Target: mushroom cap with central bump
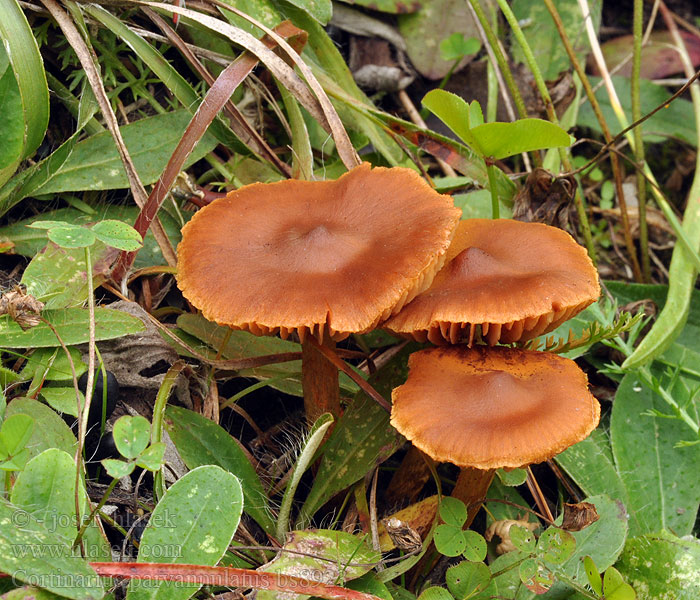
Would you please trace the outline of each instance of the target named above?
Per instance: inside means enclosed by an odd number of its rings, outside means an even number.
[[[429,288],[383,326],[391,332],[438,344],[472,341],[475,327],[479,326],[483,339],[492,345],[499,342],[510,343],[532,339],[550,331],[582,310],[598,298],[600,291],[596,269],[586,252],[570,235],[562,230],[542,224],[505,220],[468,219],[460,222],[443,268],[437,275]]]
[[[443,263],[460,214],[449,196],[437,194],[417,173],[405,168],[373,168],[365,163],[333,181],[292,181],[244,186],[199,211],[183,229],[183,238],[178,247],[178,284],[184,295],[209,320],[259,335],[279,333],[285,338],[295,330],[302,339],[308,334],[340,340],[350,334],[369,331],[427,288]]]
[[[587,437],[598,424],[600,413],[599,402],[589,393],[586,374],[571,360],[550,353],[501,348],[453,346],[432,348],[414,353],[409,358],[409,376],[405,383],[393,390],[391,424],[417,447],[435,460],[478,469],[514,468],[544,461]]]

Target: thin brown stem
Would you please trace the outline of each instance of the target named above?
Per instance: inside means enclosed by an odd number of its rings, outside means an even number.
[[[531,493],[540,511],[546,515],[551,523],[554,519],[554,518],[547,502],[529,466],[527,468],[527,477],[526,482]]]
[[[302,345],[302,386],[304,394],[304,403],[307,420],[311,425],[324,413],[330,413],[337,419],[340,414],[339,386],[338,377],[338,367],[326,358],[327,354],[322,351],[324,349],[334,355],[333,350],[335,343],[327,337],[321,344],[311,336],[307,336]]]

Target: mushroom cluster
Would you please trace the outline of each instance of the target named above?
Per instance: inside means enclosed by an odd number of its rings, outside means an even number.
[[[551,354],[504,347],[473,346],[480,340],[491,346],[528,340],[549,332],[596,300],[600,292],[596,269],[585,252],[566,232],[546,225],[505,220],[462,220],[447,254],[446,263],[429,288],[384,325],[393,333],[423,341],[428,340],[441,347],[419,351],[410,357],[408,380],[393,391],[392,425],[431,459],[463,467],[453,494],[470,506],[468,526],[479,507],[497,468],[516,468],[546,460],[588,436],[598,423],[600,410],[597,400],[589,393],[586,374],[571,360]]]
[[[302,379],[307,417],[311,421],[323,412],[339,413],[337,369],[322,356],[318,344],[332,345],[353,333],[365,333],[380,325],[397,334],[441,346],[412,354],[407,382],[393,391],[392,425],[434,460],[449,461],[463,468],[456,491],[469,487],[466,498],[483,497],[497,467],[517,467],[549,458],[588,435],[598,422],[600,407],[588,391],[586,376],[572,361],[553,355],[492,346],[528,340],[550,331],[594,301],[600,293],[596,270],[586,253],[565,231],[544,225],[504,220],[471,219],[459,222],[460,213],[449,196],[438,194],[415,172],[404,168],[372,168],[364,163],[333,181],[289,181],[244,186],[199,211],[184,228],[178,251],[178,284],[184,296],[210,320],[258,335],[298,336],[302,344]]]

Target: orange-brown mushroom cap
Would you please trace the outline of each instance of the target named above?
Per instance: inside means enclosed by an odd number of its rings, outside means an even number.
[[[308,333],[341,339],[353,332],[367,332],[427,287],[442,264],[460,214],[449,197],[436,193],[417,173],[405,168],[373,168],[365,163],[333,181],[312,182],[295,180],[245,186],[199,211],[183,229],[183,238],[178,247],[178,284],[185,297],[210,320],[260,335],[279,333],[285,338],[295,329],[302,338]]]
[[[582,310],[598,298],[600,291],[596,269],[584,249],[565,231],[543,224],[504,220],[469,219],[460,222],[442,270],[438,273],[430,287],[384,325],[391,332],[436,344],[453,343],[464,340],[471,343],[476,326],[480,326],[482,336],[490,344],[529,340],[550,331]]]
[[[393,390],[392,425],[416,446],[435,460],[478,469],[513,468],[544,461],[588,436],[599,422],[600,406],[588,390],[587,377],[573,361],[550,353],[501,348],[453,346],[432,348],[414,353],[409,358],[409,376],[404,384]]]

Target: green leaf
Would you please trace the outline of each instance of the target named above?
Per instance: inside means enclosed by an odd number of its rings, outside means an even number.
[[[525,152],[536,150],[570,146],[573,142],[573,138],[563,129],[551,122],[540,119],[528,118],[507,123],[503,122],[487,123],[471,128],[471,135],[477,142],[482,151],[483,155],[497,160]]]
[[[41,220],[33,221],[25,226],[29,227],[33,229],[48,230],[54,228],[66,228],[75,226],[71,223],[66,221],[51,220],[47,219],[45,220]]]
[[[55,347],[58,341],[55,334],[47,324],[42,323],[24,332],[8,315],[2,315],[0,319],[0,347],[7,348],[24,348]],[[74,345],[88,342],[88,325],[89,317],[87,309],[77,308],[68,308],[59,310],[43,310],[42,315],[56,330],[66,345]],[[105,340],[141,332],[145,329],[142,320],[120,311],[102,307],[95,308],[96,340]]]
[[[406,41],[406,51],[412,64],[418,72],[429,79],[437,80],[445,76],[453,65],[454,60],[444,60],[441,55],[440,45],[443,40],[456,32],[468,37],[478,37],[479,32],[468,6],[462,0],[442,0],[438,2],[434,1],[421,2],[421,9],[413,14],[401,14],[398,19],[400,33]]]
[[[457,565],[450,567],[446,573],[446,582],[449,590],[456,600],[464,600],[479,592],[484,590],[488,586],[491,579],[491,573],[488,567],[482,562],[475,562],[463,561]]]
[[[257,473],[236,440],[216,423],[192,411],[171,405],[167,405],[165,413],[164,425],[185,464],[191,469],[204,465],[217,465],[237,476],[241,483],[245,500],[244,510],[251,517],[270,535],[274,535],[275,525],[270,515],[267,498]]]
[[[445,523],[461,528],[464,524],[467,518],[467,510],[464,502],[456,498],[446,496],[441,499],[439,512],[442,519]]]
[[[92,207],[94,212],[89,214],[74,208],[64,208],[40,214],[33,218],[15,222],[11,224],[0,228],[0,240],[14,243],[13,251],[24,256],[33,257],[46,246],[46,233],[27,228],[28,224],[38,224],[45,220],[64,219],[76,225],[88,225],[102,219],[117,219],[126,223],[133,223],[139,212],[138,207],[127,205],[115,205],[97,204]],[[144,246],[137,255],[135,264],[137,268],[162,264],[164,259],[150,229],[145,238]],[[159,216],[169,238],[175,246],[181,239],[180,229],[182,224],[165,211],[161,210]],[[96,251],[93,247],[93,255],[98,256]]]
[[[528,529],[514,524],[509,530],[509,535],[514,546],[521,551],[529,553],[535,551],[536,541],[534,534]]]
[[[5,498],[0,498],[0,570],[19,581],[29,581],[61,596],[75,600],[100,600],[104,594],[101,581],[85,559],[71,555],[70,549],[63,538],[40,523],[27,511],[10,503]]]
[[[287,538],[283,548],[288,550],[306,553],[312,556],[280,552],[268,563],[260,567],[261,571],[294,575],[301,573],[311,574],[314,579],[320,581],[337,581],[340,586],[344,581],[355,579],[370,571],[373,565],[381,558],[379,553],[373,550],[359,537],[342,531],[318,529],[318,530],[293,531],[287,534]],[[288,597],[286,593],[258,589],[255,600],[283,600]],[[310,596],[297,594],[294,600],[304,600]]]
[[[135,463],[131,462],[127,462],[115,459],[103,459],[101,462],[110,477],[117,479],[129,476],[135,470]]]
[[[441,587],[437,586],[433,586],[426,589],[418,596],[418,600],[454,600],[453,596],[445,589]]]
[[[527,588],[536,594],[542,594],[548,591],[555,582],[554,574],[544,565],[534,559],[526,559],[519,565],[519,575],[522,582]]]
[[[471,530],[467,530],[462,532],[466,543],[466,548],[462,555],[469,561],[476,562],[482,561],[486,558],[487,550],[487,545],[484,537],[475,531]]]
[[[76,469],[73,457],[61,450],[53,448],[45,451],[32,459],[18,476],[12,489],[11,502],[28,512],[49,531],[61,537],[66,544],[71,545],[77,535],[75,498]],[[96,522],[93,521],[84,534],[83,545],[86,557],[93,561],[102,560],[111,560],[111,553],[107,541]],[[81,479],[80,484],[80,513],[82,519],[89,513],[89,506],[87,494]],[[80,548],[74,548],[73,553],[78,557]]]
[[[604,596],[606,600],[635,600],[637,596],[633,588],[625,582],[617,569],[613,567],[609,567],[604,574],[603,583]]]
[[[26,379],[31,379],[36,373],[41,372],[46,381],[68,382],[72,382],[73,378],[72,373],[68,359],[65,353],[62,349],[54,348],[41,348],[35,350],[27,360],[24,367],[21,372],[22,377]],[[76,373],[76,377],[80,377],[83,373],[87,371],[87,366],[82,361],[80,352],[74,348],[70,348],[69,351]]]
[[[24,140],[23,135],[24,131],[23,127],[24,123],[21,100],[19,89],[12,69],[7,64],[4,73],[0,74],[0,114],[4,115],[0,123],[0,185],[4,184],[12,175],[21,161]],[[0,57],[4,53],[0,47]]]
[[[135,251],[141,248],[143,244],[141,236],[134,228],[121,221],[111,219],[96,223],[91,229],[98,239],[107,245],[125,251]]]
[[[642,599],[657,600],[668,598],[675,600],[697,600],[700,596],[700,542],[695,538],[679,538],[665,531],[657,533],[630,538],[616,566],[631,587],[639,592]]]
[[[624,377],[618,388],[613,405],[610,428],[613,453],[620,476],[628,492],[627,508],[630,515],[630,536],[666,529],[672,530],[679,535],[685,535],[692,531],[700,503],[700,479],[696,476],[697,466],[700,462],[700,446],[678,448],[674,447],[677,442],[687,437],[687,426],[679,420],[645,416],[641,414],[653,408],[665,412],[669,409],[662,399],[636,379],[634,372]],[[691,413],[696,420],[699,416],[690,406]]]
[[[436,549],[445,556],[452,557],[458,556],[464,552],[467,546],[465,537],[463,536],[461,528],[450,524],[441,524],[436,527],[434,534],[434,541]]]
[[[514,487],[524,484],[527,478],[527,473],[526,469],[517,468],[509,470],[497,469],[496,473],[501,482],[508,487]]]
[[[602,595],[602,577],[593,560],[590,556],[584,556],[584,566],[589,584],[594,592],[598,595]]]
[[[150,471],[158,471],[163,465],[166,446],[164,442],[157,442],[148,447],[145,451],[140,454],[136,461],[137,465]]]
[[[50,243],[45,249],[34,256],[22,275],[21,283],[26,286],[27,292],[46,304],[44,309],[60,309],[70,307],[84,306],[88,298],[89,290],[86,273],[86,260],[84,248],[63,248]],[[95,288],[106,279],[109,273],[109,268],[116,254],[115,250],[108,248],[98,241],[90,250],[93,267],[93,280]]]
[[[476,125],[470,122],[472,114],[478,118],[479,111],[472,111],[472,105],[479,102],[473,101],[471,105],[458,95],[439,89],[434,89],[427,93],[421,103],[441,120],[476,153],[481,157],[486,156],[481,147],[479,141],[472,133],[472,127]],[[477,122],[476,126],[482,124]]]
[[[481,44],[477,38],[473,37],[466,38],[461,32],[456,32],[451,35],[440,42],[440,53],[442,60],[449,61],[455,61],[469,55],[477,53],[481,49]]]
[[[30,416],[23,414],[16,414],[6,418],[3,422],[0,428],[0,452],[5,456],[13,456],[25,448],[33,433],[35,425],[35,420]]]
[[[71,154],[46,183],[34,191],[35,195],[55,194],[70,191],[97,190],[128,188],[129,184],[115,144],[109,132],[103,132],[90,137],[76,144]],[[183,134],[191,118],[189,111],[180,110],[141,119],[119,128],[142,182],[146,185],[157,181],[173,151]],[[185,163],[185,168],[201,158],[215,147],[217,140],[209,134],[205,134]]]
[[[43,386],[40,392],[41,398],[45,401],[55,410],[61,413],[77,417],[78,415],[78,404],[76,400],[76,390],[72,387],[63,387]],[[83,393],[79,391],[81,406],[84,406],[85,399]]]
[[[96,240],[95,234],[89,229],[76,226],[68,227],[56,227],[48,230],[48,238],[57,245],[63,248],[85,248],[93,245]]]
[[[128,459],[134,459],[145,450],[148,445],[150,438],[150,423],[146,418],[140,415],[133,416],[129,415],[123,415],[114,423],[113,432],[114,441],[118,451],[122,456]]]
[[[307,13],[322,25],[327,25],[331,18],[333,9],[331,0],[286,0]]]
[[[239,524],[243,506],[243,496],[240,483],[236,477],[217,466],[202,466],[189,472],[170,487],[155,508],[143,533],[139,547],[137,562],[155,562],[178,564],[216,565],[226,551]],[[127,594],[128,600],[186,600],[199,589],[200,584],[185,584],[181,582],[143,581],[131,580]]]
[[[539,0],[513,0],[512,9],[518,21],[522,22],[522,30],[545,80],[555,80],[561,72],[570,69],[571,63],[560,36],[545,4]],[[552,0],[561,18],[566,32],[580,61],[584,62],[590,48],[587,35],[583,32],[583,20],[577,0]],[[588,3],[596,32],[600,23],[601,7],[599,3]],[[526,63],[524,54],[519,44],[513,43],[511,48],[515,62]]]
[[[558,565],[568,560],[572,555],[576,548],[576,540],[572,534],[567,531],[554,527],[550,527],[541,534],[537,544],[537,551],[540,558],[545,562]]]
[[[363,7],[382,12],[394,14],[408,14],[420,10],[420,4],[416,2],[407,2],[407,0],[341,0],[341,2]]]
[[[6,409],[6,418],[18,414],[29,415],[36,423],[31,437],[26,444],[31,457],[37,456],[44,451],[51,448],[58,448],[73,456],[75,452],[76,440],[71,430],[56,412],[47,406],[33,399],[18,397],[9,402]]]

